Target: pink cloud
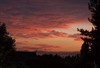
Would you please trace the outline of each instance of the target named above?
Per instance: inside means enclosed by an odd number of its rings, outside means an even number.
[[[42,32],[42,31],[37,32],[39,31],[29,34],[21,34],[23,33],[16,34],[17,37],[28,38],[38,39],[41,38],[52,38],[63,37],[67,37],[67,33],[55,31],[56,30],[51,30],[53,31],[46,31]]]

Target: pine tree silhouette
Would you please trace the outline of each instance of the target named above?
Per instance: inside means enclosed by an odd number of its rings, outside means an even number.
[[[9,61],[10,61],[13,56],[13,55],[15,51],[15,39],[12,38],[7,31],[5,23],[0,23],[0,66],[6,65],[5,64]]]

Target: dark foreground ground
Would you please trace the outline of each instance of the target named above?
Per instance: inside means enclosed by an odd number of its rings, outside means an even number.
[[[4,67],[2,68],[93,68],[88,65],[90,64],[87,64],[81,63],[81,60],[79,55],[69,56],[65,56],[67,57],[63,58],[57,55],[47,54],[41,55],[37,55],[36,52],[16,52],[16,53],[12,58],[12,60],[11,58],[9,65],[8,63],[4,65]]]

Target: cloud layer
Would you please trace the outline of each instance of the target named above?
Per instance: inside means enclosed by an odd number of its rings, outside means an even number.
[[[6,23],[8,27],[8,31],[14,36],[16,37],[16,40],[23,38],[26,40],[30,38],[34,40],[43,39],[56,38],[76,38],[78,39],[79,34],[77,35],[78,34],[68,36],[67,32],[59,29],[68,29],[73,25],[79,23],[83,21],[86,21],[86,19],[89,15],[87,8],[87,6],[88,0],[0,0],[0,21],[4,22]],[[54,49],[52,48],[54,45],[47,46],[49,48]],[[41,46],[45,46],[44,44],[41,44]],[[71,30],[68,31],[71,32]],[[30,45],[32,43],[31,41]],[[31,47],[27,48],[30,49],[30,48]],[[47,43],[49,44],[49,42]],[[51,47],[49,46],[53,46]],[[60,31],[57,31],[58,30]],[[34,47],[33,48],[34,50]]]

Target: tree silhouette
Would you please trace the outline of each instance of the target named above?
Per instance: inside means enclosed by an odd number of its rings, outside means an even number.
[[[11,60],[10,57],[11,59],[15,51],[15,46],[14,48],[15,44],[15,39],[12,38],[7,31],[5,23],[0,23],[0,66],[2,66],[6,64],[7,62]]]
[[[81,54],[81,59],[85,60],[86,59],[87,59],[90,51],[89,50],[89,46],[88,42],[84,39],[84,42],[81,48],[81,52],[80,50]]]
[[[85,42],[83,43],[88,42],[89,49],[90,53],[88,54],[92,55],[88,58],[92,57],[92,58],[95,62],[98,68],[100,68],[100,0],[90,0],[89,7],[89,9],[91,13],[91,18],[88,19],[93,25],[94,26],[91,31],[86,30],[82,29],[79,29],[77,30],[81,32],[81,35],[88,36],[82,39],[88,39],[86,40],[82,40]],[[81,48],[81,50],[82,50],[82,49]],[[82,52],[81,53],[82,55]]]

